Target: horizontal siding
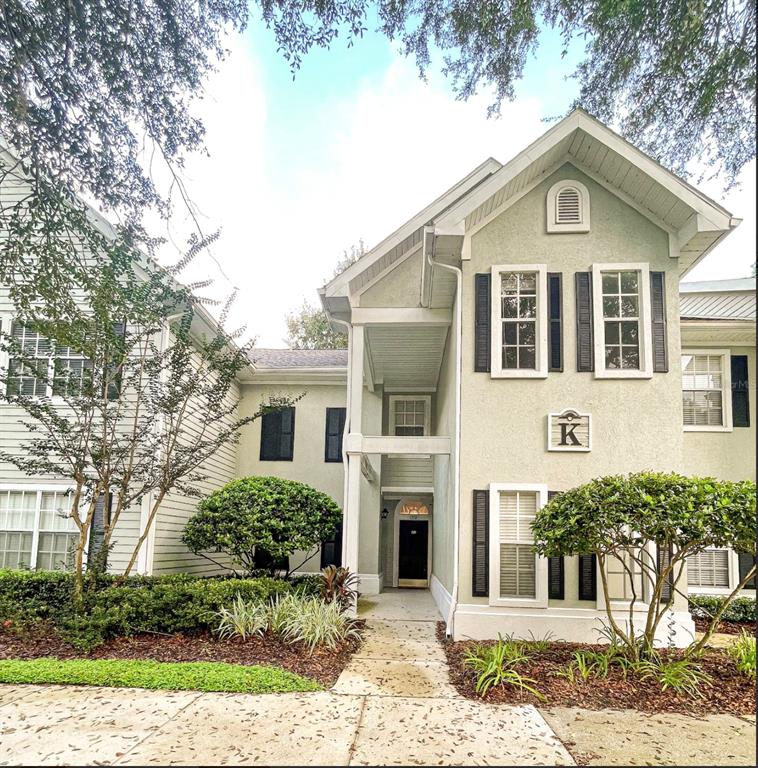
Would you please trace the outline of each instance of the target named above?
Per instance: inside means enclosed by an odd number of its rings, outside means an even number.
[[[433,487],[433,457],[417,456],[407,456],[397,457],[383,456],[382,463],[381,484],[382,488],[396,488]]]

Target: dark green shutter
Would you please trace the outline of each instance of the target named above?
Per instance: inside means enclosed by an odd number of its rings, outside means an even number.
[[[548,283],[548,347],[549,371],[563,371],[562,337],[562,273],[548,273],[547,277]]]
[[[491,275],[487,273],[475,274],[475,336],[474,351],[475,359],[474,368],[475,372],[490,372],[491,334]]]
[[[658,271],[650,272],[651,290],[651,316],[652,346],[653,368],[654,372],[668,372],[666,307],[665,298],[665,273]]]
[[[750,427],[749,408],[748,381],[748,359],[746,355],[731,355],[732,415],[733,427]]]
[[[739,571],[739,579],[740,583],[742,580],[756,563],[756,556],[748,553],[738,553]],[[754,575],[751,580],[746,583],[744,589],[756,590],[756,576]]]
[[[576,272],[575,277],[575,284],[577,351],[577,372],[590,372],[594,371],[592,285],[592,272]]]
[[[342,449],[342,442],[346,416],[346,408],[326,408],[325,431],[325,462],[343,462]]]
[[[485,490],[473,490],[473,543],[472,550],[472,595],[476,597],[485,597],[489,595],[489,492]]]
[[[597,588],[596,557],[593,553],[588,555],[580,555],[578,558],[578,565],[579,569],[578,576],[578,599],[583,600],[596,601],[597,597]]]
[[[664,568],[668,567],[671,561],[672,553],[671,545],[656,545],[656,551],[657,573],[660,574]],[[673,573],[670,573],[666,580],[662,590],[660,600],[665,603],[670,599],[673,583]]]

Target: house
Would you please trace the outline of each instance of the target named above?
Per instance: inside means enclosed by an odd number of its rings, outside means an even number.
[[[576,110],[509,162],[485,161],[320,290],[321,302],[335,328],[348,336],[348,350],[255,350],[239,383],[240,409],[253,411],[271,392],[305,397],[245,428],[236,451],[214,464],[216,485],[234,476],[275,475],[304,481],[330,494],[344,509],[342,532],[316,552],[295,554],[289,566],[304,573],[338,560],[360,574],[361,592],[371,595],[390,587],[429,588],[454,638],[551,633],[566,640],[593,641],[605,612],[593,557],[538,559],[531,550],[530,519],[552,495],[602,475],[650,469],[741,479],[755,478],[755,288],[752,280],[687,283],[681,281],[740,221],[580,109]],[[210,572],[208,563],[182,550],[178,534],[192,510],[191,499],[178,499],[149,537],[141,570]],[[747,564],[744,555],[715,549],[690,562],[687,578],[691,591],[727,591]],[[4,526],[2,491],[34,493],[40,522],[54,487],[0,470],[0,532]],[[693,628],[684,597],[676,599],[672,620],[677,644],[689,642]],[[624,578],[611,567],[608,574],[612,596],[624,613]],[[139,529],[139,516],[121,537],[130,540]],[[42,539],[39,526],[23,534]]]

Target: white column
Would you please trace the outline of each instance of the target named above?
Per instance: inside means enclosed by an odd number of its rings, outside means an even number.
[[[360,510],[361,454],[348,449],[348,465],[345,470],[348,478],[346,497],[344,501],[343,526],[343,565],[355,573],[359,573],[359,532]],[[352,330],[349,354],[349,378],[350,386],[348,394],[350,406],[350,416],[349,437],[355,436],[358,441],[361,435],[363,382],[364,334],[364,326],[356,325]]]

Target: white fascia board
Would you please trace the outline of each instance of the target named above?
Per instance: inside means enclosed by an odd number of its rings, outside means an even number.
[[[346,384],[347,378],[347,368],[303,368],[281,369],[265,369],[259,368],[255,369],[252,378],[243,380],[242,385],[271,384]]]
[[[348,295],[350,281],[390,250],[396,246],[415,231],[426,224],[437,214],[483,180],[499,171],[501,164],[492,158],[488,159],[390,235],[369,251],[357,261],[323,287],[323,295],[328,298],[339,295]]]

